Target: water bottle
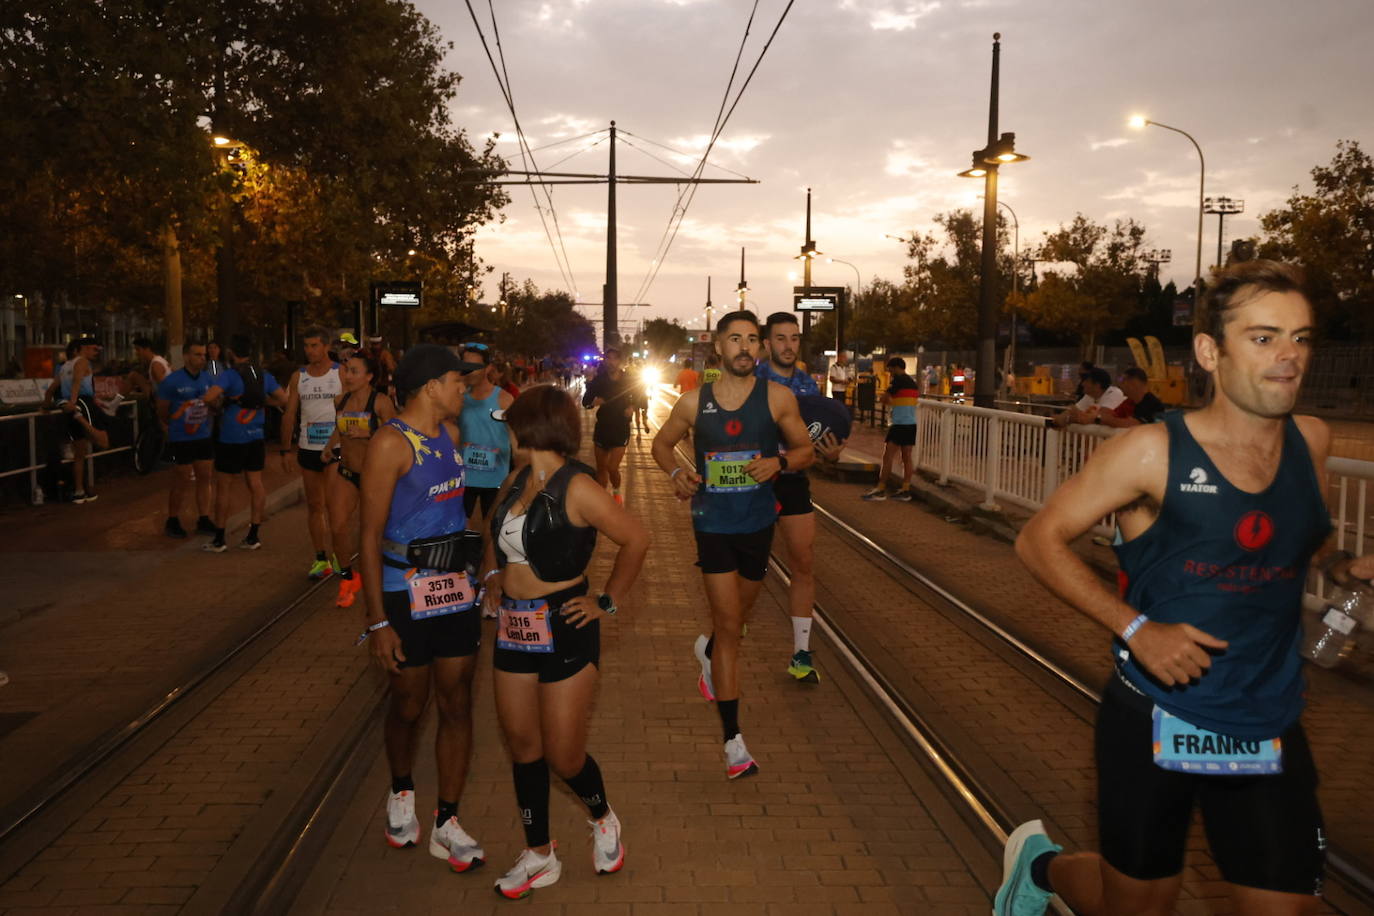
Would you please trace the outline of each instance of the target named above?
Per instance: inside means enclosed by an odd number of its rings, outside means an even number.
[[[1301,654],[1313,663],[1326,668],[1334,668],[1346,652],[1347,648],[1353,646],[1353,635],[1360,626],[1367,624],[1370,616],[1374,611],[1374,604],[1369,593],[1362,589],[1357,590],[1335,587],[1329,603],[1315,626],[1304,641]]]

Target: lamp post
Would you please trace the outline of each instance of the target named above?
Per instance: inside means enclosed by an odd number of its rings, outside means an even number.
[[[747,299],[747,293],[750,291],[745,276],[745,248],[741,245],[740,266],[740,279],[736,289],[737,301],[737,310],[741,311],[745,310]]]
[[[1004,201],[998,201],[998,205],[1006,209],[1013,219],[1014,239],[1013,264],[1013,304],[1011,310],[1010,340],[1004,370],[1005,375],[1009,375],[1014,371],[1015,363],[1015,351],[1017,340],[1017,329],[1015,297],[1019,296],[1019,267],[1020,263],[1019,248],[1019,220],[1013,208]]]
[[[993,408],[996,394],[995,368],[996,358],[996,336],[999,310],[996,295],[998,280],[996,224],[997,212],[997,179],[1000,166],[1029,159],[1014,150],[1015,134],[1010,132],[998,133],[999,78],[1000,64],[1000,33],[994,33],[987,145],[982,149],[973,151],[971,167],[959,173],[960,177],[983,178],[985,183],[978,331],[979,343],[975,366],[976,375],[975,406]]]
[[[811,237],[811,188],[807,187],[807,196],[805,231],[805,243],[801,246],[799,255],[793,257],[803,261],[803,284],[805,296],[809,298],[810,294],[812,266],[814,259],[824,254],[816,249],[816,244]],[[811,320],[811,311],[806,311],[803,320],[803,335],[809,332]],[[802,348],[806,347],[805,337]]]
[[[846,295],[836,312],[836,337],[835,346],[837,355],[844,351],[846,342],[845,335],[845,308],[848,299]],[[854,272],[856,277],[855,296],[859,296],[862,291],[862,281],[858,268],[850,262],[838,258],[828,257],[827,263],[839,263],[850,267]]]
[[[1192,143],[1199,157],[1200,174],[1195,275],[1193,286],[1193,318],[1197,321],[1201,282],[1201,260],[1202,256],[1205,182],[1205,159],[1200,146],[1192,135],[1178,128],[1137,115],[1130,118],[1129,125],[1136,129],[1142,129],[1148,126],[1156,126],[1183,135]]]

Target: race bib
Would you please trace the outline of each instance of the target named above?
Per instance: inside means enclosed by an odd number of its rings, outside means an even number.
[[[419,620],[461,612],[470,609],[475,602],[475,593],[470,579],[465,573],[445,572],[423,575],[414,569],[406,573],[410,599],[411,620]]]
[[[554,649],[550,618],[553,612],[543,600],[522,601],[507,599],[500,605],[497,644],[499,648],[523,652],[551,653]]]
[[[1191,724],[1155,706],[1153,710],[1153,757],[1156,765],[1167,770],[1208,775],[1249,775],[1276,774],[1283,772],[1281,738],[1249,740],[1222,735]]]
[[[342,433],[347,434],[354,429],[364,429],[368,426],[370,419],[370,414],[366,412],[340,412],[337,418],[337,425]]]
[[[202,399],[196,398],[186,402],[182,416],[183,424],[188,427],[197,427],[207,419],[208,413],[208,407]]]
[[[756,490],[762,485],[744,471],[752,461],[762,456],[759,450],[745,451],[717,451],[704,453],[706,468],[705,491],[712,493],[742,493]]]
[[[472,443],[464,445],[463,460],[468,469],[481,471],[498,469],[499,449]]]
[[[307,424],[306,431],[306,444],[313,448],[325,446],[332,434],[334,423],[330,422],[312,422]]]

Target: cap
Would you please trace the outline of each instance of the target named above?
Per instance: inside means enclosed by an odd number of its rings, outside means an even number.
[[[339,341],[353,346],[358,346],[358,340],[354,334],[350,332],[341,333],[338,338]]]
[[[416,345],[408,350],[398,364],[393,377],[397,393],[407,393],[421,387],[430,380],[439,378],[451,371],[462,372],[462,364],[454,353],[446,347],[440,345],[427,343]]]
[[[92,345],[96,346],[100,346],[99,341],[94,336],[88,335],[84,335],[74,340],[73,344],[77,347]]]

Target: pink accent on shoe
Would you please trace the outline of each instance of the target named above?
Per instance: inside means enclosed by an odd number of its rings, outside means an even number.
[[[704,675],[699,675],[697,687],[700,693],[703,698],[710,702],[715,702],[716,698],[711,691]]]

